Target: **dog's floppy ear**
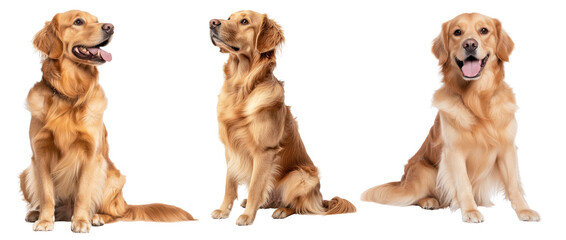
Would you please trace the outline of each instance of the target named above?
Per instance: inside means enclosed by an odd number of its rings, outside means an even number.
[[[499,59],[506,62],[509,61],[509,56],[514,48],[514,43],[510,37],[503,29],[499,20],[495,19],[493,19],[495,23],[496,27],[497,43],[496,50],[496,54]]]
[[[49,58],[53,59],[57,59],[62,56],[63,50],[63,44],[59,37],[57,33],[58,31],[58,25],[57,14],[51,22],[46,22],[44,28],[36,34],[34,38],[33,43],[35,47]]]
[[[264,53],[273,50],[277,47],[284,42],[284,38],[283,33],[280,26],[274,21],[268,18],[266,14],[263,15],[263,20],[256,42],[256,48],[260,53]]]
[[[446,23],[443,23],[441,32],[433,41],[432,51],[435,56],[439,61],[439,65],[444,65],[448,59],[449,55],[448,50],[448,36],[449,22],[444,22]]]

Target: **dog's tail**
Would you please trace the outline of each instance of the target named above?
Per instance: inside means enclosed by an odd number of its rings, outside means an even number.
[[[373,187],[367,190],[362,194],[361,199],[363,201],[367,201],[376,202],[381,204],[385,204],[401,206],[405,206],[410,205],[415,203],[418,198],[411,190],[407,188],[399,182],[392,182]]]
[[[192,215],[180,208],[174,206],[163,204],[157,203],[152,204],[142,205],[127,205],[126,210],[122,216],[120,220],[125,221],[142,221],[165,222],[171,222],[184,221],[195,220]]]
[[[324,215],[341,214],[348,213],[352,213],[356,212],[356,208],[352,203],[345,199],[339,197],[335,197],[330,200],[323,200],[323,206],[326,210],[326,212],[324,212]]]
[[[107,173],[106,186],[103,195],[102,205],[98,211],[97,218],[99,224],[110,223],[118,221],[142,221],[165,222],[171,222],[195,220],[192,215],[180,208],[174,206],[158,203],[142,205],[130,205],[125,202],[122,191],[125,181],[125,176],[121,175],[111,162],[110,163]]]

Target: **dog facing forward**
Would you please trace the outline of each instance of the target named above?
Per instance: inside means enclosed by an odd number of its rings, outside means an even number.
[[[249,225],[253,223],[258,208],[277,208],[273,214],[273,218],[284,218],[292,214],[334,214],[355,212],[355,206],[346,200],[336,197],[329,201],[322,200],[318,171],[307,154],[299,134],[297,124],[290,111],[289,107],[284,104],[284,93],[283,84],[272,74],[276,64],[275,51],[285,40],[280,26],[266,15],[250,11],[241,11],[233,14],[226,20],[212,19],[209,24],[212,43],[219,48],[221,52],[229,54],[228,62],[224,65],[225,80],[220,95],[217,109],[220,137],[225,146],[225,153],[227,165],[225,196],[220,208],[212,212],[212,218],[219,219],[228,217],[234,201],[237,197],[237,188],[239,184],[249,185],[248,199],[243,201],[245,211],[237,220],[237,225]]]
[[[177,221],[194,220],[190,214],[177,207],[161,204],[139,205],[128,205],[121,194],[125,179],[115,167],[108,157],[107,133],[102,119],[107,102],[103,91],[98,82],[98,71],[96,66],[112,60],[112,55],[100,48],[110,43],[115,27],[108,23],[99,23],[97,18],[86,12],[74,10],[63,13],[59,13],[36,34],[33,42],[35,46],[44,56],[42,67],[43,77],[30,91],[27,100],[28,108],[32,115],[29,134],[33,154],[31,165],[20,176],[21,189],[29,208],[26,218],[27,222],[34,222],[33,229],[37,231],[49,231],[53,229],[55,221],[71,221],[71,231],[76,232],[89,232],[91,225],[97,226],[116,221]]]
[[[475,13],[460,15],[442,25],[442,32],[433,42],[432,51],[439,61],[443,75],[443,85],[434,95],[433,105],[438,108],[439,112],[427,138],[420,149],[409,161],[405,168],[405,173],[400,182],[392,182],[372,188],[363,193],[362,200],[401,206],[416,204],[426,209],[444,208],[450,206],[453,210],[461,208],[463,221],[476,223],[484,220],[482,214],[477,210],[477,206],[490,206],[492,193],[503,190],[521,221],[540,221],[538,213],[530,209],[525,200],[519,177],[516,147],[514,142],[517,126],[514,114],[517,108],[512,90],[504,81],[504,62],[508,61],[515,44],[504,30],[498,20]]]

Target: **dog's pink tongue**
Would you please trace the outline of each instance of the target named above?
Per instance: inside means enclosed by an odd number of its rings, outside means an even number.
[[[111,53],[107,52],[102,49],[100,49],[101,55],[101,56],[105,61],[110,62],[112,60],[112,56]]]
[[[98,48],[87,48],[87,50],[92,54],[97,56],[100,51],[100,57],[101,55],[102,59],[108,62],[110,62],[112,60],[112,56],[111,54],[107,52],[102,49]]]
[[[480,60],[464,60],[463,66],[462,67],[462,71],[465,77],[474,77],[478,75],[481,69],[480,62]]]

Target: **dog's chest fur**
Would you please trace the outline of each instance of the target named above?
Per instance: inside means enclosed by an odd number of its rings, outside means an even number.
[[[440,198],[441,204],[445,206],[450,205],[454,209],[458,207],[458,201],[453,201],[456,191],[446,178],[450,173],[446,172],[445,161],[455,161],[444,156],[454,156],[452,152],[465,158],[466,171],[472,185],[475,200],[478,205],[490,206],[492,193],[498,191],[502,185],[501,178],[496,167],[498,157],[507,149],[515,147],[514,142],[517,126],[514,114],[517,109],[512,91],[506,84],[502,84],[498,90],[481,105],[486,118],[477,117],[464,102],[462,97],[450,91],[444,87],[438,90],[434,96],[433,105],[439,109],[441,135],[438,140],[442,143],[442,152],[438,160],[439,168],[437,186],[441,193]]]
[[[74,106],[73,102],[68,100],[59,98],[52,93],[51,89],[47,89],[39,83],[29,92],[27,103],[28,108],[32,115],[32,123],[30,127],[30,137],[33,144],[36,135],[41,131],[47,130],[51,133],[54,146],[58,149],[51,150],[57,153],[57,157],[51,166],[51,172],[53,176],[55,192],[58,199],[72,199],[75,193],[81,168],[84,160],[81,153],[71,152],[69,151],[75,143],[86,136],[92,141],[94,149],[88,149],[91,153],[96,155],[95,158],[101,164],[99,170],[104,171],[106,164],[104,157],[102,156],[101,149],[105,135],[102,119],[107,102],[101,89],[97,87],[92,94],[91,98],[80,106]]]
[[[252,90],[248,91],[237,86],[232,85],[230,80],[226,81],[218,98],[218,104],[217,109],[219,128],[219,133],[221,140],[225,146],[227,158],[228,170],[240,182],[249,182],[253,168],[251,153],[257,149],[262,147],[258,145],[257,133],[262,131],[255,128],[256,123],[269,120],[263,119],[262,115],[267,111],[284,108],[283,99],[283,88],[281,83],[274,79],[273,81],[267,81],[257,84]]]
[[[73,102],[58,98],[49,91],[41,88],[37,85],[29,92],[27,103],[28,109],[31,113],[33,118],[37,119],[43,124],[43,128],[47,128],[52,132],[55,138],[55,145],[61,150],[67,149],[73,142],[76,138],[78,134],[87,133],[94,137],[98,146],[102,140],[104,128],[102,119],[107,103],[103,92],[98,86],[91,97],[91,99],[80,106],[73,106]]]
[[[485,118],[477,117],[463,101],[461,96],[453,93],[443,87],[437,91],[434,97],[433,105],[438,108],[441,120],[441,124],[443,143],[448,146],[457,145],[464,145],[468,148],[488,148],[493,149],[499,146],[513,143],[517,128],[514,114],[517,109],[512,91],[507,85],[503,84],[493,95],[482,104],[482,108],[485,113]]]
[[[225,146],[225,151],[227,163],[228,171],[238,182],[245,183],[250,183],[253,168],[253,161],[249,150],[250,146],[248,126],[251,120],[250,116],[246,116],[242,110],[246,108],[247,102],[243,99],[239,99],[238,92],[229,92],[224,89],[219,96],[219,100],[217,108],[218,113],[219,133],[221,140]]]
[[[443,144],[443,151],[459,151],[466,159],[466,163],[468,174],[471,180],[480,182],[485,180],[493,174],[497,158],[502,150],[509,147],[514,147],[514,142],[517,126],[514,114],[517,108],[511,89],[505,85],[501,85],[503,86],[485,103],[483,108],[486,114],[486,118],[480,118],[473,114],[467,106],[463,102],[461,97],[442,88],[438,90],[434,97],[433,105],[439,109],[441,132],[441,140]],[[443,159],[440,161],[450,161],[450,159]]]

